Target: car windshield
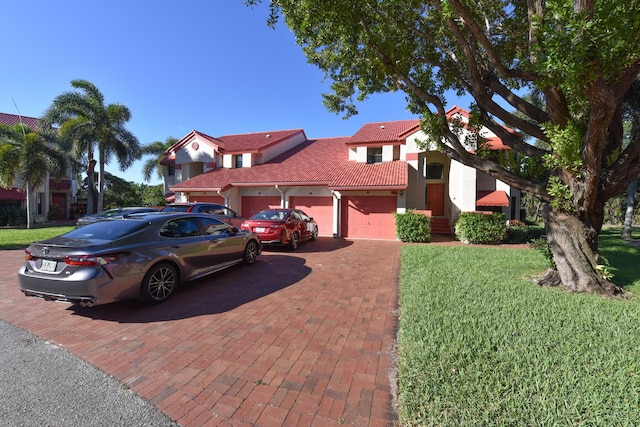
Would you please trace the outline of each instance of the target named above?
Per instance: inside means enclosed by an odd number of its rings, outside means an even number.
[[[277,210],[266,210],[258,213],[253,216],[252,219],[271,220],[278,220],[280,221],[285,219],[287,215],[287,211]]]
[[[149,222],[143,221],[119,220],[109,220],[93,223],[73,230],[63,235],[63,237],[72,238],[106,240],[114,240],[135,232],[149,225]]]
[[[189,209],[190,205],[169,205],[162,208],[163,213],[164,212],[185,212]]]

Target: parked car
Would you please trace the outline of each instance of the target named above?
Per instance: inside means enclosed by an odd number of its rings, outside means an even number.
[[[19,287],[25,295],[89,306],[126,299],[137,298],[148,304],[161,303],[168,299],[180,283],[191,281],[239,263],[252,264],[263,250],[258,236],[250,231],[238,229],[211,215],[184,213],[161,213],[155,212],[107,219],[84,226],[57,237],[33,243],[25,251],[26,262],[18,271]]]
[[[304,212],[298,209],[270,209],[259,212],[252,216],[241,225],[243,229],[254,232],[259,236],[263,245],[289,245],[291,249],[296,249],[300,243],[309,240],[315,240],[318,235],[318,227],[316,222]]]
[[[215,215],[224,221],[240,229],[240,227],[245,218],[239,215],[225,205],[215,203],[197,202],[187,202],[185,203],[173,203],[161,208],[161,212],[182,212],[205,213]]]
[[[107,218],[126,215],[136,213],[157,212],[157,209],[152,207],[122,207],[107,210],[94,214],[87,215],[80,218],[76,221],[76,227],[80,227],[94,222],[103,220]]]

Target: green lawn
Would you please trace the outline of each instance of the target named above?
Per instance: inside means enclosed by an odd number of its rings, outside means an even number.
[[[0,250],[15,249],[24,249],[32,242],[42,240],[63,234],[75,228],[74,226],[58,226],[54,227],[44,227],[31,229],[19,228],[4,228],[0,229]]]
[[[569,294],[557,289],[538,287],[526,278],[545,269],[545,260],[537,251],[494,248],[408,245],[403,248],[401,269],[398,379],[399,383],[399,412],[402,426],[519,426],[523,425],[566,426],[613,426],[638,425],[640,417],[640,300],[617,301],[584,294]],[[640,251],[627,245],[618,238],[619,230],[606,230],[601,237],[601,252],[617,270],[615,282],[640,294]]]

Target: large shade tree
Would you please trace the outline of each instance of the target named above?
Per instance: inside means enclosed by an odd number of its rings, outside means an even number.
[[[623,148],[623,117],[621,107],[625,96],[639,96],[632,84],[640,72],[640,1],[552,0],[270,0],[272,25],[282,16],[310,62],[323,70],[332,84],[330,93],[324,95],[327,108],[348,115],[357,113],[355,103],[374,93],[402,90],[406,93],[410,111],[420,115],[424,131],[443,143],[441,148],[450,158],[484,172],[540,199],[544,204],[548,239],[558,271],[545,278],[570,290],[612,294],[621,291],[598,274],[597,237],[603,223],[605,201],[624,190],[640,171],[640,131],[631,135],[629,145]],[[446,98],[453,94],[471,96],[472,125],[484,126],[499,136],[519,162],[502,162],[480,151],[467,151],[460,124],[446,122]],[[524,99],[523,94],[539,90],[546,110]],[[521,134],[547,143],[536,146],[506,128],[517,129]],[[248,0],[249,5],[263,0]]]
[[[43,119],[46,123],[58,125],[61,139],[70,145],[70,153],[75,159],[86,158],[88,183],[87,204],[87,213],[94,213],[94,203],[98,212],[103,211],[103,194],[105,182],[105,166],[115,157],[122,172],[131,166],[141,156],[139,140],[124,126],[131,118],[131,111],[123,104],[105,104],[104,96],[96,86],[85,80],[71,80],[71,86],[77,90],[66,92],[56,97],[45,113]],[[95,168],[98,164],[98,186],[95,185]]]
[[[65,176],[67,165],[67,157],[57,144],[55,131],[49,129],[35,130],[21,124],[17,124],[13,126],[0,125],[0,187],[9,188],[15,187],[24,190],[27,196],[26,201],[27,215],[26,222],[27,228],[32,228],[32,221],[31,194],[34,190],[43,185],[49,176],[59,179]]]

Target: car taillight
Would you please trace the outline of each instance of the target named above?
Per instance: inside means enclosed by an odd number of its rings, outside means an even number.
[[[67,256],[63,258],[63,263],[64,261],[67,265],[80,266],[88,266],[105,265],[113,262],[123,257],[126,254],[107,254],[99,256],[80,255],[72,256]]]
[[[29,261],[32,260],[36,259],[36,258],[31,252],[26,249],[24,250],[25,254],[25,260]]]

